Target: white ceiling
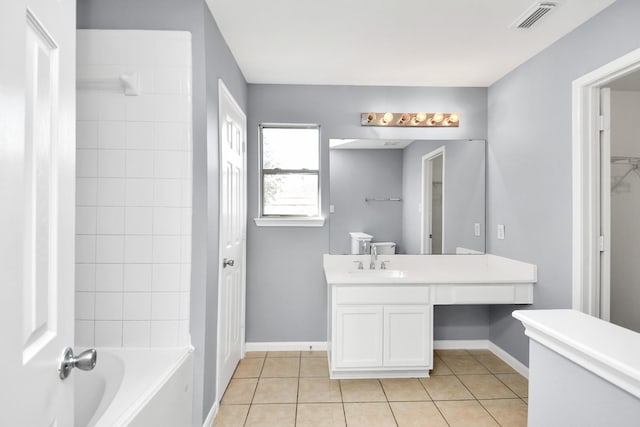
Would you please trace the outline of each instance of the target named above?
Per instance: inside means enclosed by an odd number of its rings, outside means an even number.
[[[248,83],[417,86],[488,86],[614,2],[616,0],[554,0],[559,6],[530,29],[510,29],[510,25],[533,4],[533,0],[304,0],[206,0]]]

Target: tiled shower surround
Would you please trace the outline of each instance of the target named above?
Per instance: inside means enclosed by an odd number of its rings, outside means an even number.
[[[192,154],[191,125],[191,42],[190,33],[171,31],[79,30],[78,35],[76,242],[76,345],[81,346],[168,347],[188,344],[190,291]],[[140,90],[139,96],[126,96],[119,81],[120,74],[136,72],[139,76]]]

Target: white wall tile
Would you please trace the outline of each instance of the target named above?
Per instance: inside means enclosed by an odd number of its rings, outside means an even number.
[[[184,207],[190,207],[192,204],[192,187],[190,179],[182,179],[181,182],[181,201],[180,205]]]
[[[76,209],[76,234],[96,234],[96,207],[89,207],[77,206]]]
[[[153,235],[179,235],[181,231],[181,208],[159,207],[155,207],[153,210]]]
[[[82,64],[91,64],[100,65],[121,64],[125,63],[126,58],[125,49],[128,43],[128,37],[126,33],[119,31],[82,30],[77,38],[78,42],[78,61]]]
[[[129,292],[124,294],[124,299],[123,320],[150,320],[151,316],[152,294],[148,292]]]
[[[181,320],[185,320],[189,319],[190,311],[190,292],[181,292],[180,294],[180,298],[179,317]]]
[[[128,119],[125,108],[125,98],[136,98],[134,97],[127,97],[123,96],[122,91],[118,90],[113,92],[101,91],[98,96],[99,98],[99,120],[104,121],[123,121]]]
[[[151,321],[125,321],[123,323],[123,347],[149,347],[150,343],[151,327]]]
[[[181,208],[181,234],[187,235],[191,235],[192,225],[192,210],[189,206],[189,208]]]
[[[180,238],[181,256],[181,262],[184,263],[189,263],[191,259],[191,236],[181,236]]]
[[[97,202],[97,178],[76,178],[76,206],[95,206]]]
[[[180,312],[180,293],[176,292],[166,292],[157,293],[152,293],[151,314],[152,320],[178,320]]]
[[[126,149],[126,128],[127,122],[121,121],[100,121],[98,127],[98,146],[102,149]]]
[[[156,151],[154,154],[154,177],[161,178],[182,178],[184,174],[184,168],[185,162],[183,161],[185,153],[180,151]]]
[[[95,264],[75,264],[75,287],[76,291],[95,291]]]
[[[153,81],[153,93],[160,94],[186,94],[190,93],[190,86],[189,86],[191,70],[189,67],[158,67],[154,70]]]
[[[95,320],[122,320],[123,312],[123,294],[119,292],[95,292]]]
[[[154,206],[175,207],[181,206],[182,197],[181,190],[181,184],[180,180],[174,179],[156,179],[154,182]]]
[[[186,150],[190,149],[190,132],[186,123],[154,123],[154,136],[155,148],[159,150]]]
[[[77,235],[76,239],[75,258],[77,263],[94,263],[96,259],[96,236],[90,235]]]
[[[124,288],[125,292],[132,292],[136,291],[143,292],[149,292],[152,288],[152,264],[124,264]]]
[[[153,236],[153,263],[180,263],[180,236]]]
[[[178,342],[179,321],[151,321],[150,347],[169,347],[176,346]]]
[[[178,346],[186,346],[191,345],[191,339],[189,331],[189,320],[179,320],[178,341]]]
[[[126,176],[133,178],[152,178],[154,175],[154,156],[152,151],[146,150],[128,150],[126,160]]]
[[[78,149],[91,148],[98,148],[98,121],[77,121],[76,126],[76,146]]]
[[[154,96],[154,102],[153,100],[154,111],[153,120],[159,122],[187,122],[190,116],[190,96],[182,94],[159,94]]]
[[[156,102],[155,95],[149,94],[142,94],[138,96],[132,96],[126,97],[126,120],[136,122],[153,122],[156,108],[155,104]]]
[[[86,320],[90,320],[94,319],[95,311],[95,294],[92,292],[75,292],[75,305],[76,319]]]
[[[127,179],[126,194],[126,206],[153,206],[154,198],[154,179]]]
[[[161,53],[156,56],[158,66],[159,65],[181,66],[190,67],[191,65],[191,50],[187,41],[181,40],[171,39],[161,44],[156,44],[155,49]]]
[[[154,65],[157,61],[158,50],[154,47],[158,42],[158,36],[151,32],[145,31],[136,31],[128,33],[128,41],[124,51],[127,63],[138,65]]]
[[[97,208],[97,234],[110,235],[108,234],[121,235],[124,233],[125,211],[125,207],[112,207],[102,206]]]
[[[188,264],[181,264],[180,281],[180,290],[183,291],[189,291],[191,286],[191,267],[190,263]]]
[[[75,320],[75,345],[81,347],[94,347],[94,320]]]
[[[123,321],[105,321],[95,320],[95,347],[118,347],[122,346],[122,333]]]
[[[122,263],[124,259],[123,249],[124,247],[124,240],[123,236],[118,236],[98,235],[96,238],[96,256],[95,258],[97,263]]]
[[[125,177],[125,150],[100,150],[98,154],[98,177],[110,177],[112,178]]]
[[[96,177],[98,172],[98,150],[94,149],[78,149],[76,152],[76,177]]]
[[[98,178],[97,183],[97,204],[100,206],[123,206],[125,199],[125,180],[121,178]]]
[[[152,287],[153,291],[169,292],[170,291],[176,292],[181,290],[180,278],[181,270],[181,264],[154,264],[153,266]]]
[[[151,150],[154,148],[153,131],[154,123],[144,122],[128,122],[126,129],[126,140],[127,148],[130,149]]]
[[[123,292],[123,264],[96,264],[95,268],[96,276],[96,283],[95,287],[96,291],[109,292]]]
[[[83,91],[77,91],[76,98],[76,119],[80,121],[95,121],[99,119],[100,105],[98,98],[99,92],[82,90]]]
[[[149,207],[127,207],[125,210],[125,233],[128,235],[150,235],[153,231],[153,208]]]
[[[152,262],[153,251],[152,250],[152,236],[141,236],[129,235],[125,237],[125,262],[130,263],[148,263]]]

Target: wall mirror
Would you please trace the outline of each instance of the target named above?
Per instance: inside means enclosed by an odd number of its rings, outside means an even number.
[[[372,242],[393,242],[397,254],[477,254],[485,252],[485,160],[486,144],[484,140],[388,140],[330,139],[330,254],[352,254],[350,232],[361,232],[372,236]],[[388,249],[391,245],[380,245]]]

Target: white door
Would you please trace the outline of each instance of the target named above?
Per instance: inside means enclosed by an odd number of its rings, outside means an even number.
[[[383,363],[385,367],[405,367],[409,366],[420,367],[431,367],[432,317],[433,306],[427,305],[418,305],[414,306],[384,306],[384,326]]]
[[[240,359],[244,356],[245,298],[246,184],[246,117],[222,81],[219,79],[219,125],[220,173],[219,262],[218,327],[217,400],[221,398]]]
[[[0,426],[56,426],[65,427],[73,425],[73,376],[63,381],[58,376],[58,365],[64,347],[73,345],[74,283],[75,115],[75,0],[13,0],[2,2],[0,9],[0,165],[0,284],[2,291],[0,302],[0,323],[2,380],[0,384]]]
[[[341,306],[336,308],[335,315],[336,333],[334,347],[335,359],[333,365],[337,368],[361,368],[369,367],[374,368],[382,366],[383,323],[381,306]]]

